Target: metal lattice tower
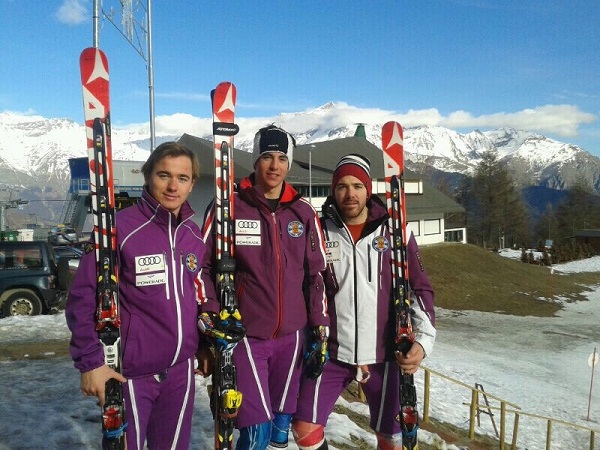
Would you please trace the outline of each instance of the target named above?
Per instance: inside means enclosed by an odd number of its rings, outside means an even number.
[[[150,130],[150,151],[154,150],[156,144],[155,129],[154,86],[154,81],[152,51],[152,23],[151,0],[94,0],[94,46],[98,48],[99,24],[100,13],[112,24],[130,44],[146,64],[148,75]],[[116,18],[120,10],[120,20]]]

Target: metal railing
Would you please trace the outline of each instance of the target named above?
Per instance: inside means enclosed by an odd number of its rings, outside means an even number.
[[[469,426],[468,435],[470,440],[475,439],[475,426],[480,412],[484,410],[493,410],[500,411],[500,430],[498,438],[500,450],[508,449],[516,450],[519,430],[519,419],[524,416],[546,421],[546,450],[551,450],[553,425],[558,424],[575,429],[589,432],[589,450],[595,450],[595,434],[600,434],[600,430],[537,414],[522,411],[519,406],[506,400],[474,387],[429,368],[422,366],[424,374],[423,417],[423,422],[428,423],[430,419],[431,395],[431,374],[439,377],[471,391],[471,402],[462,404],[469,407]],[[510,447],[506,445],[508,416],[514,415],[512,431],[512,437]],[[499,402],[500,406],[492,406],[487,403],[479,403],[480,396],[493,399]]]

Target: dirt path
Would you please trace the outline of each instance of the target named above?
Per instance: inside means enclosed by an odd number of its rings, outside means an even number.
[[[45,341],[42,343],[19,343],[3,344],[0,348],[0,360],[40,359],[57,356],[68,356],[68,342],[61,340],[53,340],[49,341]]]

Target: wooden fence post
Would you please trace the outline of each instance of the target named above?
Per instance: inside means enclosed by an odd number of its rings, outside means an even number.
[[[517,412],[515,414],[513,430],[513,434],[512,441],[511,450],[517,450],[518,429],[519,421],[520,414]]]
[[[430,397],[430,381],[431,375],[428,369],[425,369],[424,384],[424,389],[423,412],[423,423],[429,423],[429,419]]]
[[[469,439],[474,439],[475,435],[475,419],[476,413],[478,409],[478,390],[471,388],[472,392],[472,397],[470,406],[469,431]]]
[[[500,441],[500,450],[504,450],[504,445],[506,430],[506,402],[502,401],[501,404],[500,435],[499,437]]]

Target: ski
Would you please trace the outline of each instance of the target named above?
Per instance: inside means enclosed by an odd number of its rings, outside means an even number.
[[[389,216],[389,224],[392,243],[391,247],[392,255],[392,292],[395,314],[395,346],[396,350],[406,354],[410,349],[415,339],[411,321],[411,303],[408,277],[407,248],[408,237],[406,227],[406,212],[404,182],[404,164],[403,131],[401,125],[396,122],[386,122],[382,129],[382,143],[386,192],[386,200]],[[417,432],[419,427],[418,422],[417,398],[413,375],[402,373],[399,392],[400,398],[400,410],[398,419],[401,425],[402,439],[402,446],[404,450],[418,450]]]
[[[95,246],[97,285],[96,331],[104,349],[105,363],[117,372],[121,373],[120,322],[118,288],[118,271],[116,253],[114,182],[113,178],[109,97],[109,78],[108,61],[106,56],[99,48],[85,48],[80,57],[80,65],[90,176],[91,205],[94,223],[93,230]],[[122,384],[111,378],[106,384],[106,397],[102,412],[103,447],[110,450],[125,449],[125,413]]]
[[[236,94],[235,85],[229,82],[222,82],[211,92],[213,119],[214,153],[215,159],[215,235],[217,268],[216,289],[220,304],[220,320],[225,326],[231,318],[239,321],[241,317],[238,308],[234,280],[235,267],[233,226],[234,222],[234,207],[232,199],[234,186],[234,170],[232,154],[235,134],[240,130],[234,121]],[[215,365],[212,384],[211,401],[214,416],[215,446],[216,450],[233,450],[233,435],[235,421],[243,396],[237,389],[236,369],[233,363],[232,355],[235,344],[223,349],[217,349],[215,356]]]

